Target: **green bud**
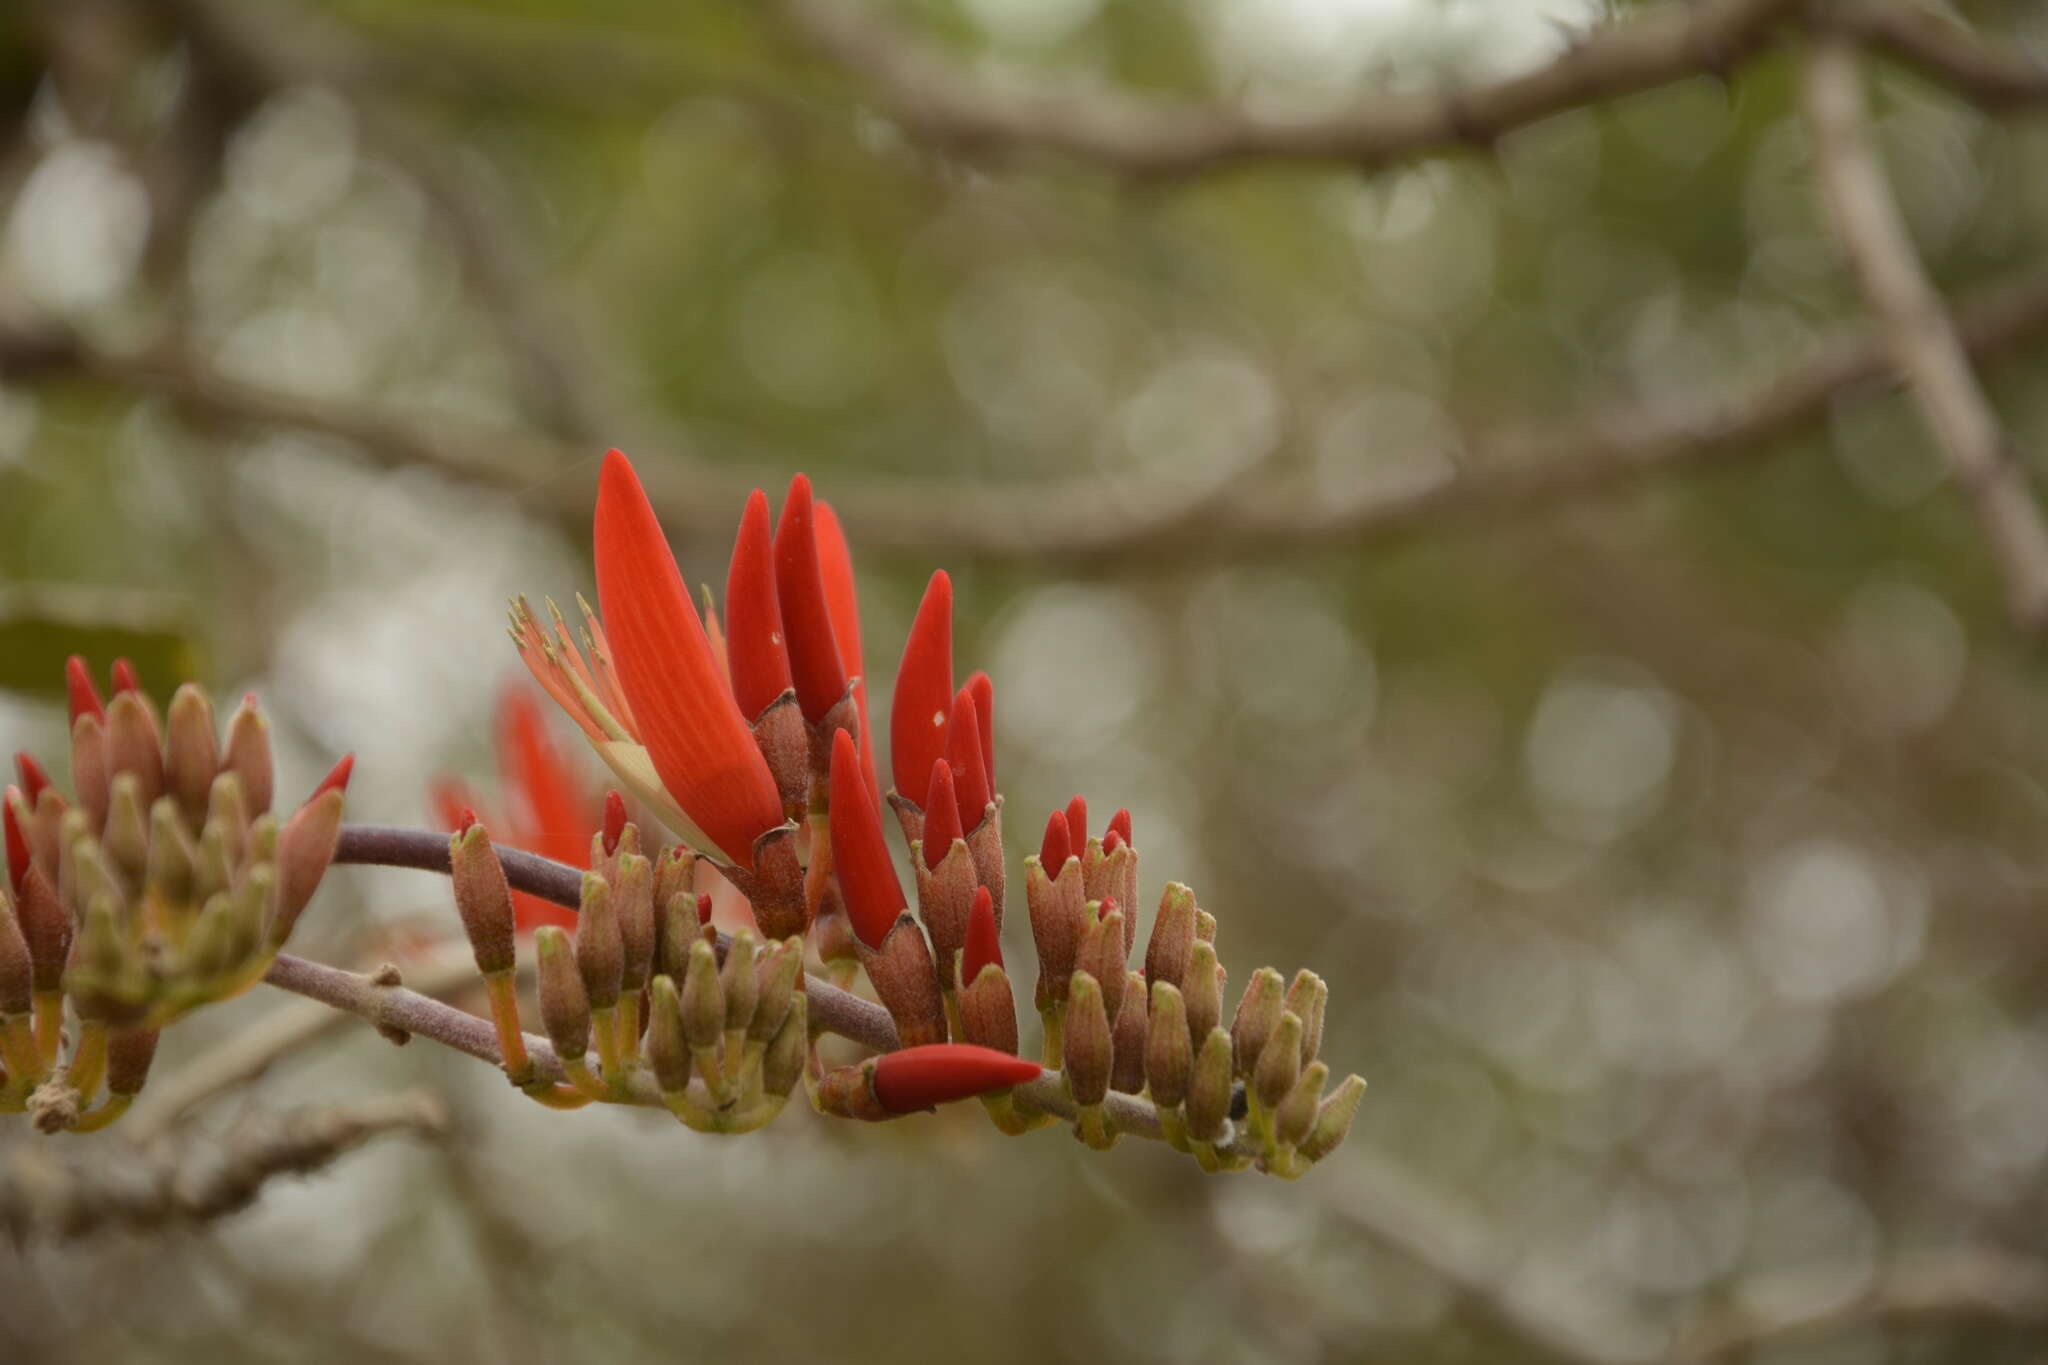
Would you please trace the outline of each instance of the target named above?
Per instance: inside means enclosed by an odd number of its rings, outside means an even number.
[[[595,1010],[613,1009],[621,993],[624,955],[623,944],[609,885],[599,873],[589,872],[584,875],[581,887],[581,906],[575,944],[577,962],[590,1007]]]
[[[692,1048],[712,1048],[718,1045],[725,1026],[725,1003],[715,953],[711,945],[700,938],[692,944],[681,997],[682,1019],[685,1037]]]
[[[212,705],[204,690],[189,682],[180,686],[174,694],[167,713],[166,768],[167,792],[188,828],[197,829],[204,823],[210,788],[221,766]]]
[[[748,1036],[753,1041],[768,1043],[778,1033],[796,992],[796,985],[803,968],[803,944],[800,936],[792,936],[766,953],[757,970],[758,983],[755,1007],[748,1028]]]
[[[1141,1004],[1145,999],[1145,985],[1140,973],[1133,971],[1128,973],[1124,993],[1125,1004],[1113,1029],[1113,1061],[1111,1088],[1120,1092],[1136,1095],[1146,1087],[1148,1012]]]
[[[757,1005],[759,990],[757,966],[759,940],[752,930],[743,928],[733,936],[721,972],[721,988],[724,999],[724,1026],[727,1032],[743,1031],[749,1028]]]
[[[1086,927],[1075,961],[1076,970],[1085,971],[1100,983],[1108,1026],[1113,1030],[1120,1016],[1123,999],[1125,975],[1124,918],[1120,909],[1112,907],[1107,914],[1101,914],[1100,907],[1090,907],[1095,911]]]
[[[681,891],[672,895],[664,904],[662,928],[659,935],[657,971],[680,980],[688,970],[690,945],[702,937],[700,921],[697,916],[694,892]]]
[[[1168,981],[1153,982],[1151,993],[1151,1015],[1147,1034],[1146,1067],[1147,1082],[1153,1101],[1162,1108],[1174,1108],[1186,1097],[1193,1061],[1193,1050],[1181,992]]]
[[[211,787],[204,827],[219,826],[226,860],[230,867],[238,866],[244,852],[244,842],[249,821],[246,803],[240,780],[233,772],[219,774]]]
[[[781,1024],[768,1046],[761,1063],[763,1088],[771,1095],[788,1096],[801,1077],[808,1058],[807,997],[800,992],[793,997]]]
[[[1195,936],[1198,941],[1214,944],[1216,936],[1217,922],[1214,916],[1208,912],[1197,908],[1195,915]]]
[[[678,1094],[688,1087],[691,1054],[684,1032],[679,994],[672,978],[663,974],[654,978],[649,986],[650,1008],[645,1054],[663,1094]]]
[[[1198,1045],[1220,1021],[1223,975],[1212,944],[1198,938],[1191,948],[1188,972],[1181,984],[1192,1045]]]
[[[565,1062],[580,1062],[589,1051],[593,1017],[568,933],[561,926],[547,925],[536,930],[537,991],[543,1026],[558,1057]]]
[[[196,853],[182,825],[176,801],[162,797],[151,807],[148,855],[144,875],[145,892],[166,906],[185,907],[192,903],[195,873],[194,862]]]
[[[1282,1011],[1283,983],[1279,973],[1270,967],[1262,967],[1255,972],[1247,984],[1231,1028],[1234,1050],[1234,1064],[1237,1076],[1249,1078],[1267,1042],[1278,1025]]]
[[[1293,1087],[1276,1108],[1274,1116],[1276,1134],[1283,1143],[1298,1146],[1308,1135],[1315,1121],[1323,1089],[1328,1077],[1328,1067],[1317,1060],[1306,1067]]]
[[[1064,1037],[1066,1084],[1078,1105],[1100,1105],[1108,1091],[1113,1055],[1113,1041],[1100,984],[1086,971],[1076,970],[1070,978]]]
[[[1366,1088],[1366,1083],[1362,1077],[1352,1073],[1320,1105],[1312,1129],[1299,1145],[1300,1154],[1312,1161],[1320,1160],[1340,1145],[1348,1133]]]
[[[1220,1027],[1211,1029],[1197,1055],[1188,1095],[1185,1102],[1191,1136],[1204,1141],[1218,1141],[1225,1131],[1233,1093],[1231,1035]]]
[[[100,843],[112,868],[119,873],[124,888],[141,886],[145,875],[150,841],[147,815],[141,796],[141,784],[133,773],[121,773],[111,783],[109,819]]]
[[[623,950],[622,989],[629,993],[637,992],[654,972],[657,941],[656,911],[653,896],[653,870],[648,858],[627,849],[623,833],[616,855],[616,873],[613,889],[613,901],[619,923]],[[629,823],[624,829],[630,834],[635,829]]]
[[[1288,1012],[1282,1014],[1280,1021],[1254,1063],[1251,1089],[1262,1105],[1269,1109],[1276,1107],[1292,1089],[1300,1074],[1302,1023],[1298,1015]]]

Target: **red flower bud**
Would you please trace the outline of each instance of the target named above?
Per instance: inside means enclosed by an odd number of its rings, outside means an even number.
[[[1120,836],[1122,843],[1127,845],[1132,843],[1132,826],[1131,815],[1127,808],[1120,808],[1111,818],[1108,825],[1108,831]],[[1109,847],[1107,837],[1105,837],[1105,848]]]
[[[858,741],[863,775],[880,808],[880,790],[877,779],[864,669],[856,584],[849,548],[841,525],[831,504],[821,499],[814,502],[816,541],[826,600],[844,671],[848,679],[856,679],[855,692],[860,731]]]
[[[700,927],[710,924],[714,913],[714,904],[712,894],[708,892],[698,892],[696,896],[695,907],[697,917]]]
[[[113,692],[117,695],[123,692],[140,692],[141,688],[138,676],[131,661],[124,657],[115,660],[112,671]]]
[[[969,677],[966,687],[975,703],[979,724],[980,743],[982,751],[983,765],[991,792],[997,790],[993,737],[993,681],[986,672],[978,671]]]
[[[943,758],[933,763],[925,801],[925,820],[921,844],[927,870],[936,870],[954,844],[964,833],[957,805],[951,766]]]
[[[964,687],[954,696],[948,732],[946,760],[953,768],[960,822],[963,829],[973,829],[981,823],[991,798],[991,791],[983,757],[980,725],[975,702],[970,691]]]
[[[992,897],[987,887],[977,887],[970,910],[962,953],[961,977],[964,984],[972,984],[983,968],[990,965],[1003,966],[998,929],[995,921]]]
[[[878,814],[859,769],[858,758],[852,737],[843,730],[834,734],[829,784],[830,803],[829,822],[833,861],[850,920],[861,941],[877,951],[907,904],[890,860]]]
[[[347,754],[342,757],[301,804],[306,805],[329,790],[345,791],[351,776],[354,760],[354,754]]]
[[[871,1083],[876,1100],[890,1113],[905,1114],[1027,1082],[1042,1074],[1039,1064],[987,1048],[966,1044],[932,1044],[884,1054],[876,1059]]]
[[[41,764],[29,753],[23,751],[16,754],[16,763],[21,782],[21,788],[31,810],[45,788],[51,785],[50,779]]]
[[[1066,810],[1066,818],[1071,850],[1076,855],[1083,854],[1087,846],[1087,805],[1084,797],[1078,794],[1070,800]],[[1057,868],[1047,868],[1048,875],[1056,875]]]
[[[85,662],[81,656],[73,655],[67,660],[66,669],[70,720],[74,725],[81,715],[88,714],[103,722],[105,718],[104,706]]]
[[[615,790],[606,790],[602,828],[602,842],[607,855],[616,853],[627,819],[626,808],[621,794]]]
[[[1065,812],[1056,810],[1050,816],[1047,822],[1040,853],[1040,865],[1048,879],[1056,879],[1060,870],[1072,854],[1068,822]]]
[[[835,635],[819,560],[811,482],[800,473],[793,478],[774,541],[775,580],[788,642],[789,662],[800,706],[807,721],[815,725],[847,694],[847,678]]]
[[[733,694],[742,715],[751,722],[792,685],[789,653],[784,637],[782,612],[778,599],[773,535],[770,529],[767,497],[757,488],[748,499],[733,548],[727,581],[725,619],[728,660]]]
[[[912,801],[920,794],[934,761],[944,757],[953,690],[952,677],[952,584],[943,569],[933,574],[912,624],[899,670],[891,711],[892,779],[897,792]]]

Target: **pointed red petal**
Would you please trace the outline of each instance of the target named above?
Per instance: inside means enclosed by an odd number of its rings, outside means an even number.
[[[74,725],[81,715],[90,714],[103,721],[105,717],[104,707],[89,670],[81,656],[73,655],[67,660],[66,669],[70,719]]]
[[[1087,805],[1084,797],[1078,794],[1070,800],[1066,810],[1066,820],[1073,853],[1078,855],[1083,853],[1087,845]]]
[[[696,912],[700,927],[711,923],[714,912],[714,901],[711,892],[699,892],[696,896]]]
[[[971,985],[984,967],[990,965],[1003,966],[999,936],[994,914],[992,896],[987,886],[978,886],[971,904],[962,952],[962,982]]]
[[[1118,830],[1113,826],[1108,829],[1103,837],[1103,847],[1105,854],[1113,852],[1118,848],[1124,846],[1125,841]]]
[[[600,483],[594,538],[600,605],[619,678],[656,771],[666,789],[710,839],[734,862],[750,870],[753,840],[783,821],[775,783],[716,661],[654,513],[627,459],[616,450],[607,455]]]
[[[947,726],[952,696],[952,588],[949,576],[942,570],[933,574],[912,624],[900,664],[891,710],[892,780],[896,791],[908,800],[916,800],[934,761],[944,756]]]
[[[993,736],[994,708],[992,680],[986,672],[976,671],[968,680],[966,687],[973,697],[977,710],[984,770],[992,793],[997,790],[995,771]]]
[[[114,694],[130,691],[140,692],[141,688],[138,676],[131,661],[125,657],[116,659],[112,669],[112,689]]]
[[[858,738],[862,772],[879,807],[880,793],[877,777],[859,618],[857,589],[849,548],[836,512],[827,501],[817,500],[814,504],[819,562],[834,633],[845,674],[854,687],[860,730]]]
[[[23,794],[19,788],[10,785],[0,800],[0,822],[4,822],[4,842],[9,885],[13,893],[19,893],[30,862],[30,849],[18,819],[16,807]]]
[[[1055,810],[1048,819],[1040,853],[1040,864],[1048,878],[1056,878],[1061,869],[1072,854],[1068,822],[1064,811]]]
[[[776,533],[774,547],[776,584],[787,634],[790,666],[802,712],[815,725],[847,692],[847,678],[826,597],[817,542],[811,484],[806,475],[794,476]]]
[[[345,791],[351,776],[354,760],[354,754],[347,754],[342,757],[309,795],[306,802],[309,802],[331,789]]]
[[[33,808],[43,790],[51,785],[47,772],[33,756],[24,750],[15,755],[23,793],[30,807]]]
[[[1120,808],[1111,818],[1108,825],[1108,832],[1120,835],[1122,843],[1128,845],[1132,843],[1132,825],[1130,811],[1126,808]],[[1107,847],[1107,839],[1105,835],[1105,847]]]
[[[602,840],[605,853],[615,854],[627,820],[627,812],[622,795],[617,790],[606,790],[602,829]]]
[[[884,1109],[897,1114],[906,1114],[1037,1079],[1043,1070],[1039,1064],[988,1048],[967,1044],[928,1044],[884,1054],[876,1059],[873,1080],[874,1095]]]
[[[922,850],[928,870],[935,869],[950,850],[955,839],[962,837],[963,832],[959,815],[951,766],[944,759],[934,761],[924,803],[925,819],[922,835]]]
[[[499,694],[496,716],[495,749],[501,777],[503,803],[513,823],[508,842],[521,849],[580,868],[589,862],[589,840],[594,809],[581,778],[568,763],[549,733],[546,712],[532,690],[522,683],[512,683]]]
[[[851,736],[843,730],[835,732],[830,773],[830,832],[833,863],[851,922],[861,941],[877,949],[907,904],[888,854],[878,814],[859,771],[857,751]]]
[[[791,685],[790,666],[777,594],[774,549],[766,495],[757,489],[749,496],[734,545],[727,580],[725,623],[733,695],[743,716],[753,721]]]
[[[981,823],[992,794],[983,762],[978,715],[972,694],[964,687],[954,698],[949,722],[946,760],[953,768],[961,824],[964,829],[973,829]]]

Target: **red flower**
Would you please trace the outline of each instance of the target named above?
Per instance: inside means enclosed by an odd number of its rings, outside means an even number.
[[[870,949],[878,949],[907,905],[884,839],[878,811],[865,786],[852,738],[842,729],[835,733],[830,775],[830,834],[833,860],[848,915],[857,935]]]
[[[927,870],[936,870],[952,847],[953,842],[964,836],[951,765],[942,758],[933,763],[924,806],[926,817],[922,833],[922,850]]]
[[[879,807],[880,800],[864,671],[857,594],[850,551],[838,517],[829,503],[820,499],[814,503],[817,551],[825,598],[845,675],[853,681],[859,724],[858,743],[862,772]]]
[[[992,790],[985,763],[981,724],[971,690],[963,687],[953,699],[947,737],[946,761],[952,767],[960,822],[963,829],[972,830],[981,824],[992,797]]]
[[[915,800],[923,792],[933,762],[945,757],[949,714],[953,696],[952,671],[952,585],[944,570],[933,573],[906,640],[892,703],[892,778],[896,791],[907,800]]]
[[[501,783],[497,810],[483,817],[496,842],[582,869],[588,866],[591,833],[602,824],[609,830],[613,792],[601,804],[585,779],[568,764],[548,734],[543,711],[526,687],[510,684],[499,695],[494,726],[494,747]],[[487,808],[463,782],[446,778],[433,784],[429,792],[442,825],[453,833],[465,827],[464,815]],[[524,892],[514,891],[515,919],[519,929],[526,932],[548,923],[573,928],[577,913]],[[623,824],[624,808],[620,801],[617,812]]]
[[[816,534],[812,489],[808,477],[800,473],[793,478],[774,540],[775,576],[783,620],[787,630],[789,662],[804,719],[815,726],[847,693],[847,678],[827,601]]]
[[[998,928],[995,921],[992,895],[986,886],[977,887],[969,913],[962,954],[961,979],[964,984],[971,985],[985,966],[1003,967]]]
[[[759,719],[766,708],[792,686],[789,655],[785,642],[766,495],[756,489],[748,500],[734,547],[728,576],[725,617],[728,663],[733,695],[742,715],[751,722]]]
[[[1071,839],[1067,817],[1063,811],[1055,810],[1049,817],[1043,838],[1039,864],[1048,878],[1057,878],[1060,870],[1072,854]]]
[[[1028,1082],[1043,1073],[1040,1064],[988,1048],[967,1044],[943,1043],[912,1047],[876,1057],[871,1085],[876,1099],[890,1113],[905,1114]]]

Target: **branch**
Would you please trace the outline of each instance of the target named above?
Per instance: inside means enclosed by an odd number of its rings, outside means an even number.
[[[282,954],[264,978],[269,983],[360,1017],[392,1036],[417,1034],[497,1066],[503,1063],[493,1026],[487,1021],[402,987],[394,969],[367,976]],[[447,836],[432,832],[380,826],[345,826],[339,835],[335,863],[392,866],[447,873],[449,869]],[[894,1023],[885,1009],[807,973],[808,1012],[813,1025],[880,1052],[900,1047]],[[582,872],[533,854],[501,847],[496,849],[510,885],[573,909],[579,904]],[[1148,1101],[1112,1091],[1104,1104],[1118,1131],[1157,1140],[1164,1136],[1156,1111]],[[1016,1092],[1033,1106],[1071,1121],[1077,1114],[1058,1072],[1048,1071]],[[549,1041],[528,1033],[524,1040],[540,1077],[561,1083],[567,1078]],[[638,1071],[631,1076],[636,1102],[658,1105],[662,1102],[650,1076]],[[1248,1130],[1240,1130],[1236,1152],[1256,1156],[1258,1147]],[[721,952],[730,941],[721,935]]]
[[[1959,22],[1916,4],[1901,3],[1850,9],[1828,17],[1824,24],[1921,70],[1924,74],[1952,85],[1977,104],[1996,111],[2048,101],[2048,57],[2007,46],[1997,48]]]
[[[1189,498],[1184,485],[1084,478],[989,486],[878,477],[836,484],[832,499],[863,551],[949,553],[1077,567],[1282,554],[1360,543],[1438,523],[1527,511],[1531,504],[1584,496],[1661,469],[1753,455],[1818,420],[1840,394],[1894,373],[1883,339],[1857,331],[1819,343],[1807,359],[1768,382],[1717,402],[1615,409],[1575,427],[1477,440],[1469,464],[1426,485],[1336,498],[1276,482],[1228,500]],[[68,332],[0,323],[0,377],[69,372],[125,390],[162,396],[202,419],[310,430],[341,438],[386,467],[427,467],[478,487],[498,490],[579,535],[587,533],[592,502],[588,479],[563,478],[598,452],[513,432],[477,428],[257,388],[219,375],[190,347],[168,346],[137,354],[112,353]],[[641,465],[651,497],[671,535],[724,541],[754,479],[744,472],[680,456]],[[2048,332],[2048,270],[2002,281],[1957,305],[1954,322],[1964,348],[1980,359],[1995,357]]]
[[[128,1146],[94,1149],[88,1161],[61,1155],[56,1144],[33,1141],[15,1146],[0,1173],[0,1225],[17,1239],[36,1233],[74,1238],[108,1226],[146,1228],[211,1220],[244,1208],[273,1176],[315,1172],[370,1138],[397,1130],[435,1137],[447,1131],[447,1113],[438,1099],[422,1091],[350,1106],[311,1109],[244,1120],[219,1141],[209,1139],[172,1150]]]
[[[1667,6],[1639,19],[1597,31],[1548,65],[1521,76],[1460,90],[1374,95],[1331,113],[1308,116],[1268,115],[1224,101],[1169,103],[1107,89],[989,81],[964,73],[952,57],[871,13],[860,0],[786,0],[783,10],[797,30],[829,59],[863,77],[876,104],[911,133],[940,145],[979,151],[1040,147],[1130,174],[1165,177],[1200,174],[1255,159],[1318,161],[1368,166],[1460,145],[1485,145],[1519,128],[1580,105],[1642,91],[1696,74],[1723,71],[1759,47],[1798,0],[1704,0]]]
[[[2048,528],[2031,493],[2026,472],[2009,445],[1969,363],[1963,343],[1919,261],[1868,133],[1856,46],[1843,36],[1818,35],[1807,71],[1807,104],[1815,139],[1816,172],[1837,233],[1877,321],[1892,364],[1912,387],[1925,421],[1955,480],[1967,493],[2006,583],[2010,610],[2023,630],[2048,628]]]

